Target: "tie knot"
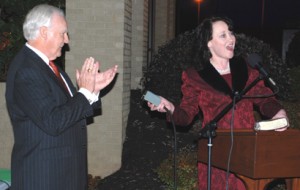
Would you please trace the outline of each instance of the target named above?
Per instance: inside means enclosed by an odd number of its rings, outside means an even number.
[[[52,61],[50,61],[49,64],[53,69],[53,67],[57,68],[54,62]]]
[[[50,60],[49,65],[53,70],[56,75],[58,74],[56,73],[59,73],[58,69],[54,62],[52,60],[51,62]]]
[[[57,67],[53,61],[51,61],[50,60],[49,65],[52,69],[55,74],[58,78],[61,78],[60,73]]]

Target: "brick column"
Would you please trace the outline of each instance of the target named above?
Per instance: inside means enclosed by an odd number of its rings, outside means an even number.
[[[0,127],[0,168],[10,168],[11,158],[11,154],[13,146],[14,141],[13,132],[12,126],[9,118],[6,106],[5,94],[6,88],[5,89],[6,83],[4,82],[0,84],[0,91],[2,95],[0,98],[0,118],[1,122]]]
[[[148,0],[133,0],[132,3],[133,8],[132,9],[132,37],[133,35],[132,42],[132,53],[131,60],[132,64],[131,73],[131,89],[141,89],[142,87],[140,83],[140,81],[143,75],[143,68],[146,67],[147,62],[148,30]]]
[[[175,0],[156,0],[155,11],[155,43],[154,41],[155,47],[155,52],[157,52],[158,48],[163,45],[170,40],[172,40],[175,36],[175,7],[176,3]]]
[[[119,64],[119,73],[114,86],[109,92],[102,97],[102,111],[101,115],[94,118],[94,122],[88,126],[88,155],[89,173],[93,175],[98,175],[104,177],[111,174],[120,168],[121,164],[122,145],[125,138],[125,133],[130,103],[130,93],[131,51],[131,13],[132,9],[131,0],[126,0],[122,1],[118,0],[91,0],[87,1],[83,0],[66,0],[66,14],[69,28],[70,44],[69,43],[70,51],[66,53],[66,62],[65,67],[67,72],[73,77],[72,80],[75,81],[75,69],[80,68],[85,58],[91,56],[100,61],[102,71],[116,64]]]

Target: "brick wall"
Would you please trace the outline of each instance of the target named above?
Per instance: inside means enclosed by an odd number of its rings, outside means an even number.
[[[175,36],[175,7],[176,3],[175,0],[156,0],[155,9],[155,33],[154,31],[155,36],[154,49],[156,53],[158,49],[158,48],[163,45],[168,41],[173,39]]]
[[[132,64],[131,73],[131,89],[140,89],[142,88],[140,82],[142,75],[143,67],[145,67],[147,63],[147,57],[148,35],[148,0],[133,0],[132,23],[132,53],[131,60]]]
[[[66,0],[66,13],[69,26],[70,44],[70,50],[66,55],[66,71],[69,73],[75,73],[75,69],[80,67],[86,57],[92,56],[101,62],[101,69],[104,70],[116,64],[119,66],[118,75],[114,85],[109,92],[102,97],[102,114],[94,118],[94,123],[88,126],[88,136],[89,146],[88,150],[89,172],[94,175],[107,176],[120,168],[123,142],[125,138],[125,132],[129,110],[130,94],[131,42],[131,13],[132,9],[131,0],[119,1],[121,0],[91,0],[87,1],[79,0]],[[72,75],[74,81],[76,75]]]
[[[13,140],[13,133],[12,128],[6,107],[5,94],[5,87],[6,83],[2,82],[1,84],[0,82],[0,91],[2,95],[1,97],[0,95],[0,118],[1,122],[0,127],[0,168],[10,168],[10,161],[14,138]]]

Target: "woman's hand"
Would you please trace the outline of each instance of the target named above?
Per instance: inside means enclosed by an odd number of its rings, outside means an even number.
[[[170,111],[171,114],[173,114],[175,107],[171,102],[160,96],[159,95],[160,100],[161,100],[159,105],[157,106],[156,106],[153,104],[149,102],[147,104],[151,111],[166,112],[168,111],[166,110]]]
[[[287,115],[284,109],[280,109],[282,110],[279,110],[275,116],[274,115],[272,119],[285,118],[286,118],[287,122],[287,126],[286,126],[282,128],[274,130],[277,131],[284,131],[289,127],[289,123],[288,120]]]

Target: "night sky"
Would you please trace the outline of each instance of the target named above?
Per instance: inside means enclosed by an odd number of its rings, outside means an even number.
[[[233,20],[236,27],[241,28],[253,27],[260,28],[262,21],[262,7],[264,1],[264,27],[286,28],[289,22],[298,22],[298,26],[300,23],[300,0],[204,0],[200,7],[200,21],[204,18],[213,15],[227,16]],[[187,29],[191,29],[197,26],[197,13],[198,7],[194,0],[177,0],[177,22],[181,27],[180,31]]]
[[[262,6],[264,1],[264,27],[285,27],[286,23],[292,21],[296,21],[296,20],[300,21],[300,0],[225,0],[219,0],[219,6],[217,11],[222,14],[227,15],[233,19],[236,25],[244,27],[250,26],[255,27],[261,27],[262,11]]]
[[[280,51],[282,32],[285,29],[300,29],[300,0],[203,0],[200,7],[200,22],[205,18],[213,15],[218,16],[226,16],[233,20],[235,29],[235,32],[242,33],[256,37],[274,46],[274,48]],[[176,28],[176,35],[183,33],[185,31],[194,29],[198,24],[198,7],[195,0],[177,0]],[[264,11],[262,11],[263,1],[264,3]],[[264,15],[263,19],[262,21],[262,15]]]

